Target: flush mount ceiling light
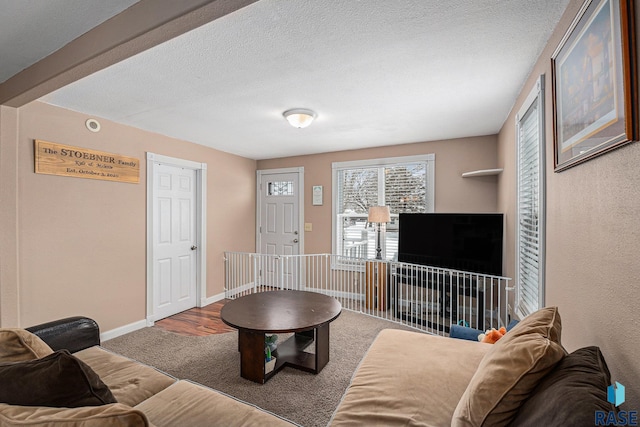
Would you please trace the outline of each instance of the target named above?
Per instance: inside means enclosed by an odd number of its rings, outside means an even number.
[[[298,128],[306,128],[312,123],[316,116],[316,113],[311,110],[307,109],[291,109],[284,112],[283,115],[287,120],[291,126]]]

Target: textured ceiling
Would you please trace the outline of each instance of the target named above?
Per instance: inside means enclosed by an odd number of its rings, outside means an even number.
[[[497,133],[569,0],[466,0],[446,1],[408,0],[262,0],[43,97],[44,102],[255,159],[260,159]],[[318,114],[316,121],[307,129],[290,128],[281,113],[290,108],[310,108]]]

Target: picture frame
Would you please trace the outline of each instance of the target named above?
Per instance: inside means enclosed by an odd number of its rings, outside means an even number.
[[[638,131],[637,67],[636,63],[633,0],[587,0],[565,34],[551,58],[554,126],[554,170],[558,173],[637,139]]]
[[[312,186],[312,205],[315,206],[319,206],[323,205],[323,186],[319,185],[316,185]]]

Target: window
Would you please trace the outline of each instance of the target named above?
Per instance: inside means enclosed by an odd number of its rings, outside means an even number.
[[[527,98],[516,118],[517,140],[517,189],[516,258],[516,314],[523,317],[544,306],[544,248],[545,244],[544,227],[545,207],[544,174],[544,76],[543,74]]]
[[[267,191],[269,196],[290,196],[294,195],[293,188],[293,181],[277,181],[275,182],[268,182]]]
[[[396,255],[398,243],[398,214],[405,212],[434,212],[434,154],[430,155],[333,163],[333,253],[351,257],[364,258],[374,258],[376,253],[376,237],[377,229],[367,221],[369,207],[381,205],[390,206],[391,223],[381,225],[381,246],[383,259],[392,260]]]

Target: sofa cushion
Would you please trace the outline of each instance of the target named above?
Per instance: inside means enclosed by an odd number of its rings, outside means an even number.
[[[561,322],[557,307],[548,307],[533,313],[524,319],[501,339],[494,344],[479,364],[477,371],[469,383],[454,412],[452,426],[478,426],[482,425],[501,426],[507,425],[513,418],[521,405],[528,397],[539,382],[564,356],[565,352],[560,344]]]
[[[0,363],[0,402],[14,405],[33,406],[69,407],[94,406],[117,402],[109,389],[92,369],[65,350],[60,350],[40,359],[18,362],[10,362]]]
[[[285,426],[291,427],[291,423],[273,414],[262,410],[255,406],[238,400],[230,396],[189,381],[181,380],[135,407],[145,413],[151,423],[157,427],[192,426],[222,427]]]
[[[31,360],[41,358],[49,355],[54,352],[44,341],[34,334],[23,329],[11,328],[2,328],[0,331],[0,362],[13,362]]]
[[[494,346],[477,342],[458,340],[416,332],[386,329],[379,333],[355,373],[348,388],[331,420],[330,425],[335,426],[377,425],[382,426],[407,426],[411,425],[432,426],[450,425],[453,412],[468,383],[486,352]]]
[[[123,403],[132,407],[164,389],[176,382],[176,378],[170,376],[154,368],[139,362],[117,354],[98,346],[95,346],[73,354],[91,367],[109,388],[119,403]]]
[[[548,375],[541,381],[521,407],[510,426],[529,427],[561,425],[566,427],[593,425],[595,411],[614,411],[616,407],[607,401],[607,388],[611,382],[610,374],[604,358],[598,347],[593,346],[580,349],[564,357]]]
[[[69,408],[58,408],[9,405],[0,403],[0,426],[63,427],[148,427],[149,423],[145,415],[139,411],[119,403],[91,407]]]

